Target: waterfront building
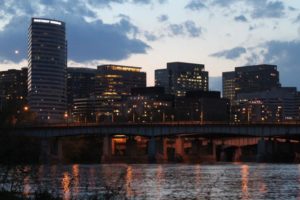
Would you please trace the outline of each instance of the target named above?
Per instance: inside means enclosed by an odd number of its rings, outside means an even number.
[[[172,94],[176,96],[184,96],[187,91],[197,90],[208,91],[208,72],[204,70],[204,65],[200,64],[191,63],[177,62],[166,63],[168,68],[164,69],[155,70],[155,85],[160,86],[165,88],[166,92]]]
[[[11,69],[6,71],[1,71],[0,74],[0,111],[1,111],[6,107],[10,107],[12,110],[21,112],[27,104],[27,78],[28,68],[25,67],[20,70],[15,69]]]
[[[165,94],[164,87],[141,87],[139,88],[132,88],[130,96],[126,97],[123,101],[122,114],[128,122],[157,122],[174,121],[174,109],[173,104],[174,100],[174,96],[169,94]]]
[[[237,96],[237,103],[234,107],[234,118],[236,123],[262,123],[266,122],[271,123],[278,122],[294,122],[300,120],[300,94],[295,87],[284,87],[280,88],[274,88],[270,90],[250,93],[239,93]]]
[[[28,73],[28,98],[30,110],[36,113],[37,120],[49,123],[56,122],[63,122],[65,113],[67,111],[66,92],[67,92],[66,83],[67,57],[67,45],[65,29],[65,23],[61,21],[41,18],[32,18],[29,29],[28,46],[28,62],[29,66]]]
[[[141,71],[140,67],[125,66],[119,65],[102,65],[98,66],[95,79],[95,87],[96,105],[96,109],[97,121],[100,121],[97,119],[106,120],[113,120],[113,116],[119,116],[121,111],[120,111],[122,104],[122,97],[131,95],[131,89],[137,87],[146,87],[146,73]]]
[[[198,121],[201,123],[210,123],[214,122],[227,123],[229,120],[229,100],[225,98],[221,98],[220,92],[214,91],[203,91],[188,91],[184,97],[177,97],[175,100],[176,120],[183,121]]]
[[[79,120],[79,116],[83,116],[80,119],[89,119],[89,117],[85,117],[85,113],[87,113],[91,112],[91,99],[94,99],[95,91],[95,83],[96,69],[88,68],[82,68],[68,67],[67,70],[67,93],[68,111],[68,115],[73,118]],[[82,105],[86,105],[87,106],[82,106]],[[88,108],[86,109],[83,108]]]

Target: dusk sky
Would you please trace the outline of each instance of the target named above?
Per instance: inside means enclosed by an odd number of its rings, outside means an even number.
[[[142,67],[147,73],[148,85],[154,85],[154,69],[165,68],[167,62],[179,61],[205,64],[210,77],[210,89],[221,89],[220,77],[224,71],[231,71],[237,66],[260,64],[277,64],[280,72],[280,79],[283,86],[297,86],[300,90],[300,0],[294,0],[165,0],[25,0],[0,0],[0,70],[27,66],[27,35],[31,17],[40,17],[57,19],[66,22],[68,46],[68,66],[96,68],[99,64],[119,64]]]

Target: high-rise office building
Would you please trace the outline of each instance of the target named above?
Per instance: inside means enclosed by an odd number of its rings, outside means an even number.
[[[141,67],[136,67],[116,65],[102,65],[98,67],[95,82],[96,108],[97,116],[105,115],[113,118],[113,115],[120,115],[120,109],[122,105],[121,100],[123,96],[127,96],[131,94],[131,89],[137,87],[146,87],[146,73],[141,71]]]
[[[155,70],[155,86],[158,87],[164,87],[165,92],[170,94],[171,92],[170,90],[169,77],[170,79],[169,75],[169,71],[166,69],[159,69]]]
[[[66,95],[66,81],[67,59],[67,46],[65,28],[65,23],[60,21],[41,18],[32,18],[30,28],[29,26],[28,49],[28,61],[29,65],[28,74],[28,95],[29,107],[31,111],[36,113],[37,120],[49,123],[56,122],[60,122],[64,120],[64,114],[67,110]]]
[[[257,65],[240,67],[236,67],[234,72],[223,72],[223,96],[233,101],[238,93],[246,93],[262,91],[269,90],[273,88],[277,88],[280,87],[279,77],[279,73],[276,65],[271,65],[264,64],[260,65]]]
[[[236,82],[235,80],[236,86],[236,93],[244,93],[261,91],[270,90],[270,89],[280,87],[279,78],[279,73],[277,70],[277,66],[273,65],[268,65],[264,64],[262,65],[258,65],[241,67],[237,67],[235,68],[236,76]]]
[[[167,69],[160,69],[155,71],[155,82],[156,86],[160,86],[165,88],[166,92],[178,96],[184,96],[187,91],[200,90],[204,91],[208,91],[208,72],[204,70],[204,65],[200,64],[191,63],[177,62],[173,62],[171,63],[167,63]]]
[[[74,109],[74,100],[77,99],[83,99],[88,98],[95,95],[95,83],[96,69],[88,68],[82,68],[68,67],[67,70],[67,95],[68,109],[68,113],[71,114]]]
[[[223,97],[229,99],[232,103],[235,97],[235,73],[234,71],[232,72],[223,72],[222,77],[222,85],[223,93]]]

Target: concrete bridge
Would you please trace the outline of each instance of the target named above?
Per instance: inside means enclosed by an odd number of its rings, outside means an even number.
[[[198,122],[178,122],[174,123],[145,123],[139,124],[131,123],[121,124],[117,123],[111,124],[66,124],[52,125],[16,127],[10,131],[18,135],[24,135],[47,138],[54,137],[59,137],[78,136],[82,135],[89,136],[87,135],[105,136],[119,134],[131,136],[140,136],[151,137],[166,136],[189,135],[209,136],[216,137],[239,136],[268,137],[282,137],[287,138],[296,137],[296,138],[300,136],[300,124],[203,124],[203,125]]]
[[[231,124],[201,124],[198,122],[179,122],[174,123],[166,123],[136,124],[132,123],[122,124],[69,124],[17,127],[9,131],[17,135],[24,135],[41,138],[41,160],[48,162],[54,158],[59,161],[63,160],[64,141],[76,137],[91,137],[100,140],[101,152],[99,152],[99,157],[104,162],[108,162],[119,161],[125,158],[133,161],[142,160],[149,160],[157,162],[176,161],[181,161],[185,160],[194,161],[206,161],[210,162],[219,161],[270,161],[277,156],[286,157],[294,157],[296,152],[300,152],[299,143],[300,137],[300,124],[241,124],[237,125]]]

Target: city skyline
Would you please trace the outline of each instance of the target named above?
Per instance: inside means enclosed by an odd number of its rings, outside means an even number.
[[[66,22],[69,58],[68,66],[89,67],[95,68],[99,65],[109,63],[143,67],[147,74],[148,85],[154,85],[154,69],[165,68],[165,63],[173,61],[179,61],[205,64],[211,78],[210,90],[221,90],[221,72],[231,71],[237,66],[252,65],[264,63],[277,65],[281,75],[280,80],[284,86],[299,86],[300,84],[296,77],[299,71],[298,66],[300,61],[296,58],[300,48],[299,37],[300,31],[299,24],[300,18],[299,11],[300,5],[295,1],[284,2],[280,1],[255,0],[247,1],[223,1],[215,0],[199,1],[195,0],[186,2],[172,1],[102,1],[98,2],[90,1],[86,3],[80,0],[59,2],[55,1],[40,1],[34,4],[26,1],[20,3],[12,0],[1,2],[0,37],[1,46],[0,53],[0,66],[2,70],[27,66],[27,28],[33,16],[58,19]],[[212,77],[220,77],[216,79]]]

